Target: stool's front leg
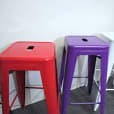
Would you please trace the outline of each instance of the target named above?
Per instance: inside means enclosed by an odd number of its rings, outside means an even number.
[[[66,65],[65,70],[64,82],[63,89],[62,101],[61,114],[66,114],[68,104],[69,100],[70,91],[72,80],[73,75],[75,67],[76,60],[77,56],[76,56],[74,52],[73,54],[73,50],[69,50],[68,54],[67,55]]]
[[[9,114],[10,109],[9,106],[9,72],[6,67],[2,67],[0,64],[0,70],[1,82],[2,96],[1,94],[2,98],[2,108],[3,114]]]
[[[58,90],[57,89],[58,87],[56,86],[58,86],[56,78],[56,73],[55,64],[55,60],[50,60],[46,62],[45,61],[42,67],[41,74],[43,86],[46,100],[46,102],[48,110],[48,114],[60,114],[59,109],[60,108],[59,105],[59,100],[60,100],[57,93]]]
[[[106,89],[106,84],[107,74],[107,70],[108,56],[108,50],[106,54],[105,52],[101,57],[101,99],[100,110],[100,114],[104,114],[105,107],[105,103]]]

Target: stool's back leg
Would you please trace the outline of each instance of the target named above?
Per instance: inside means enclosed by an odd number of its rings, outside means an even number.
[[[94,78],[93,79],[94,75],[95,68],[96,60],[96,56],[94,55],[89,55],[88,58],[88,93],[91,94],[93,82]]]
[[[16,71],[17,87],[17,89],[20,102],[22,108],[24,108],[25,102],[25,71]]]

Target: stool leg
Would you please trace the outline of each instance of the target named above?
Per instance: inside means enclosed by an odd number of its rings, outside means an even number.
[[[68,55],[67,53],[67,58],[65,72],[63,90],[62,101],[61,114],[66,114],[68,104],[69,100],[70,90],[72,81],[72,77],[74,72],[76,60],[77,56],[71,51],[73,50],[69,50]]]
[[[105,103],[106,89],[106,85],[107,73],[107,69],[108,57],[108,53],[104,53],[106,54],[102,55],[101,62],[101,99],[100,110],[100,114],[104,114],[105,107]]]
[[[25,102],[25,71],[16,71],[17,87],[17,89],[20,102],[22,108],[24,108]]]
[[[56,79],[56,75],[55,62],[54,60],[50,60],[50,61],[45,62],[42,67],[41,74],[42,81],[45,95],[47,107],[48,109],[48,114],[59,114],[59,106],[58,102],[59,104],[58,100],[59,101],[57,93],[58,90],[57,89],[58,84],[57,86],[56,81],[57,83]]]
[[[66,53],[64,48],[63,52],[62,61],[60,74],[59,81],[59,85],[61,91],[61,88],[64,76],[65,63],[65,57]]]
[[[0,67],[0,71],[1,81],[1,86],[2,92],[1,90],[2,94],[1,92],[2,100],[2,108],[3,114],[9,114],[10,113],[9,110],[10,112],[9,103],[9,74],[8,70],[6,70],[5,66],[4,68]]]
[[[88,90],[89,96],[91,94],[93,82],[94,78],[93,79],[94,75],[95,68],[96,60],[96,56],[94,55],[89,55],[88,58]]]

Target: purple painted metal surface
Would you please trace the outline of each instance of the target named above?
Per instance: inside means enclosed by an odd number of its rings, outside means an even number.
[[[96,55],[100,55],[101,59],[101,100],[100,104],[101,108],[100,110],[100,114],[104,114],[105,102],[105,98],[106,90],[105,92],[106,87],[106,83],[107,69],[108,56],[109,44],[103,41],[95,36],[69,36],[65,37],[65,51],[63,53],[62,63],[60,77],[60,88],[63,82],[63,88],[62,101],[61,106],[62,104],[61,113],[62,114],[66,114],[66,110],[69,103],[69,97],[72,80],[75,66],[76,60],[78,55],[89,55],[89,69],[88,74],[89,72],[88,79],[89,83],[88,85],[89,93],[91,93],[92,85],[93,76],[94,72],[96,59]],[[65,62],[65,58],[64,60],[65,56],[66,57],[66,61]],[[63,81],[64,79],[64,83]]]
[[[102,48],[101,47],[105,48],[103,47],[108,47],[109,45],[107,43],[100,39],[95,36],[66,36],[65,39],[68,45],[72,47],[74,46],[75,47],[79,47],[84,48],[88,47],[86,48],[92,47],[97,48],[98,47]]]

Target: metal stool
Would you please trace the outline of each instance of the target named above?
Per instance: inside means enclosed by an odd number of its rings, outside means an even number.
[[[49,42],[15,42],[17,43],[13,43],[11,46],[1,53],[0,58],[0,74],[2,94],[2,100],[3,114],[9,114],[9,112],[17,96],[19,96],[19,99],[22,107],[24,107],[25,101],[25,71],[28,70],[38,70],[41,72],[41,76],[43,85],[43,87],[32,87],[30,88],[44,89],[45,96],[46,98],[46,102],[49,114],[59,114],[59,106],[58,102],[59,102],[57,89],[57,85],[55,63],[55,47],[53,43]],[[16,71],[16,75],[18,88],[18,94],[14,99],[11,104],[11,106],[9,106],[9,72],[11,71]]]
[[[61,114],[66,114],[66,110],[69,103],[69,96],[72,80],[72,78],[76,78],[74,77],[73,76],[74,70],[77,57],[77,56],[82,55],[88,55],[89,57],[88,74],[88,84],[89,94],[91,93],[92,81],[93,76],[95,67],[96,56],[99,55],[100,55],[101,59],[101,91],[100,89],[101,96],[101,100],[100,102],[96,102],[80,103],[70,103],[71,105],[82,104],[100,104],[101,107],[100,114],[104,114],[105,102],[105,94],[106,84],[107,68],[108,56],[109,44],[105,42],[94,36],[69,36],[65,37],[65,50],[64,48],[62,63],[60,77],[60,89],[63,82],[63,90],[61,106]],[[65,58],[66,56],[66,60],[65,62]],[[87,78],[86,76],[85,78]]]

